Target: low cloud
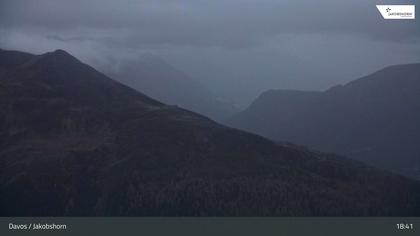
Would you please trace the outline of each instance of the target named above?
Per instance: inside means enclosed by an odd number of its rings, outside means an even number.
[[[267,88],[324,89],[333,85],[351,80],[387,65],[420,61],[420,26],[418,20],[408,20],[384,21],[374,5],[394,3],[390,1],[376,1],[356,0],[352,1],[314,0],[277,1],[273,0],[151,0],[147,1],[133,0],[39,0],[35,1],[17,0],[1,0],[0,5],[0,47],[41,53],[59,48],[67,50],[88,63],[100,66],[131,55],[150,53],[157,55],[201,81],[212,89],[220,92],[227,96],[251,99]],[[414,5],[420,1],[409,1]]]

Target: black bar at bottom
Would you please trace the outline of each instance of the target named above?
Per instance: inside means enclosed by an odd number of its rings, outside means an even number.
[[[145,235],[149,236],[160,235],[204,236],[208,235],[217,236],[227,235],[232,236],[283,236],[319,235],[326,236],[354,236],[367,235],[371,236],[404,235],[420,235],[420,231],[416,228],[420,227],[420,217],[383,217],[376,218],[356,217],[273,217],[178,217],[101,217],[86,218],[82,217],[63,217],[53,218],[31,217],[1,217],[0,222],[0,235],[99,235],[103,236],[112,235]]]

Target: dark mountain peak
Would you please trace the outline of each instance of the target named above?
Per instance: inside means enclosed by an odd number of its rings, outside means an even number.
[[[4,63],[0,60],[0,65],[4,64],[5,72],[11,75],[0,77],[5,83],[13,83],[18,81],[22,89],[27,89],[32,92],[36,92],[43,96],[48,94],[58,93],[70,99],[74,102],[102,106],[109,103],[109,97],[112,97],[111,101],[115,103],[136,105],[143,104],[143,108],[162,104],[126,86],[115,81],[74,57],[74,56],[63,50],[57,50],[39,55],[34,55],[11,51],[6,53],[0,53],[0,58],[4,58]]]
[[[57,50],[50,52],[48,52],[39,56],[39,60],[45,60],[50,63],[66,64],[67,66],[71,63],[72,64],[78,64],[83,63],[69,53],[61,49],[57,49]]]
[[[77,59],[72,55],[66,51],[61,49],[57,49],[57,50],[50,52],[45,53],[44,55],[46,56],[53,57],[57,59],[74,60],[80,61]]]
[[[62,55],[71,56],[68,52],[62,49],[57,49],[51,53],[58,55]]]
[[[40,82],[39,79],[45,82],[55,83],[66,78],[74,82],[80,80],[84,80],[92,76],[86,76],[82,77],[79,75],[88,73],[89,74],[95,73],[94,69],[87,65],[83,63],[76,58],[70,54],[63,50],[55,50],[57,51],[48,52],[43,54],[37,55],[33,55],[26,60],[21,63],[17,69],[17,73],[24,73],[18,78],[23,80],[28,79],[34,82]]]
[[[70,54],[63,50],[57,50],[38,55],[23,52],[8,50],[0,50],[0,67],[7,68],[9,70],[13,68],[21,72],[26,71],[30,71],[35,69],[39,72],[41,68],[46,69],[47,67],[50,72],[63,70],[63,72],[69,72],[77,68],[88,67],[80,61]]]
[[[24,62],[29,60],[30,59],[34,59],[36,58],[38,60],[48,58],[50,59],[53,58],[56,60],[67,60],[67,62],[70,60],[81,62],[69,53],[61,49],[58,49],[54,51],[45,53],[40,55],[36,55],[24,52],[12,50],[5,50],[0,48],[0,62],[6,62],[10,64],[18,62]]]

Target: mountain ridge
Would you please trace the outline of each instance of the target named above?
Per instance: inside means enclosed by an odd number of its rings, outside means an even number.
[[[420,152],[414,143],[420,139],[416,133],[420,132],[416,125],[416,120],[420,119],[420,107],[417,102],[420,98],[420,63],[390,66],[369,75],[340,86],[335,86],[323,92],[301,92],[295,91],[292,95],[281,90],[264,93],[258,98],[244,111],[232,118],[229,124],[234,127],[240,128],[278,141],[285,140],[329,152],[334,152],[361,160],[373,165],[416,177],[420,177],[420,163],[418,159]],[[402,170],[416,166],[418,166],[418,170]]]
[[[291,145],[280,145],[259,136],[224,126],[198,114],[172,106],[167,106],[109,78],[87,65],[71,59],[55,60],[53,55],[49,54],[39,63],[29,63],[0,69],[0,139],[0,215],[5,216],[357,216],[420,215],[420,207],[417,200],[420,195],[420,182],[367,166],[361,163]],[[39,59],[34,55],[33,60]]]

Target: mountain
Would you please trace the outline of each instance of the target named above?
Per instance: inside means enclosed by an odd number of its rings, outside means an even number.
[[[165,61],[158,57],[149,54],[145,54],[133,59],[123,59],[118,61],[115,66],[108,66],[99,69],[104,73],[116,79],[120,82],[133,88],[153,98],[170,105],[177,105],[181,107],[207,116],[219,121],[223,121],[237,112],[234,106],[220,99],[206,88],[183,72],[173,67]]]
[[[310,147],[319,150],[338,153],[360,160],[379,167],[391,170],[420,179],[420,64],[408,64],[391,66],[342,86],[336,86],[324,92],[274,90],[263,93],[244,111],[232,118],[228,123],[232,126],[259,134],[274,140],[285,140]]]
[[[398,175],[376,169],[348,159],[312,151],[292,145],[280,145],[259,136],[220,125],[205,117],[177,107],[165,105],[109,78],[62,50],[39,55],[0,50],[0,159],[0,216],[289,216],[359,216],[420,215],[420,183]]]

